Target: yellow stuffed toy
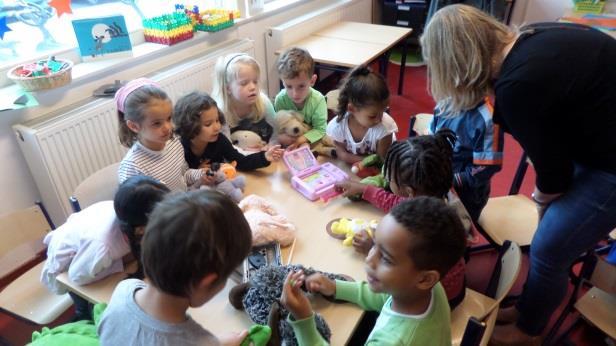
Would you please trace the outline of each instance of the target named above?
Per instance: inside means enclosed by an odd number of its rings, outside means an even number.
[[[367,221],[362,219],[353,219],[341,218],[341,219],[332,223],[331,228],[331,233],[339,235],[344,235],[345,238],[342,244],[345,246],[352,246],[353,237],[358,233],[363,230],[367,233],[370,238],[373,238],[373,233],[376,229],[378,222],[374,220]]]

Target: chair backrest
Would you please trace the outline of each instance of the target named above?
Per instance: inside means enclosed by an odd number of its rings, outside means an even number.
[[[494,288],[490,287],[488,289],[487,295],[495,299],[493,306],[486,310],[485,314],[482,316],[478,316],[478,320],[483,320],[491,311],[497,307],[507,295],[513,286],[519,274],[521,265],[521,250],[518,244],[512,241],[505,241],[502,247],[490,282],[495,284]]]
[[[28,208],[8,213],[0,216],[0,280],[4,278],[38,257],[45,248],[43,241],[44,236],[52,229],[45,216],[42,208],[37,205]]]
[[[339,89],[333,89],[326,93],[325,97],[326,99],[327,109],[332,111],[335,113],[337,112],[338,102],[339,93],[340,93]]]
[[[430,125],[433,119],[433,114],[425,113],[420,113],[410,118],[409,129],[409,137],[413,137],[419,135],[424,135],[429,133]]]
[[[479,320],[472,316],[471,316],[468,321],[461,341],[459,346],[478,346],[480,345],[487,327],[485,322]]]
[[[49,291],[40,281],[41,271],[44,265],[43,256],[45,248],[43,238],[52,228],[43,205],[39,205],[0,216],[0,311],[32,322],[39,325],[49,324],[69,308],[72,302],[67,294],[57,295]],[[36,261],[40,263],[31,267]]]
[[[413,130],[417,133],[421,135],[427,133],[434,117],[433,114],[425,113],[420,113],[415,116],[415,120],[413,124]]]
[[[72,197],[79,203],[75,204],[71,199],[74,211],[78,211],[100,201],[109,200],[113,200],[119,184],[118,179],[118,171],[119,163],[114,163],[103,168],[94,173],[81,182],[76,188]]]
[[[601,290],[607,293],[612,294],[616,294],[616,265],[612,264],[608,262],[604,259],[597,256],[597,261],[594,269],[590,279],[591,284]]]

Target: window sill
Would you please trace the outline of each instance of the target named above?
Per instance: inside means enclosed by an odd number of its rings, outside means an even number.
[[[126,57],[76,63],[73,68],[72,73],[72,82],[66,86],[61,87],[49,90],[54,90],[62,89],[65,90],[76,87],[82,84],[87,80],[104,79],[107,70],[119,68],[128,65],[133,66],[141,63],[145,63],[166,54],[172,54],[200,43],[204,43],[213,36],[222,35],[238,27],[257,20],[277,14],[281,12],[312,0],[278,0],[265,4],[263,10],[243,18],[238,19],[233,27],[217,32],[212,33],[204,32],[196,32],[193,38],[176,44],[171,46],[162,45],[148,42],[143,42],[133,45],[132,57]],[[0,97],[11,97],[14,95],[19,95],[24,92],[21,87],[9,81],[9,84],[4,87],[0,88]],[[60,58],[67,58],[74,61],[78,61],[81,57],[74,58],[78,54],[77,49],[73,48],[59,53],[56,56]],[[134,43],[144,39],[140,31],[131,34],[131,38]],[[49,91],[48,90],[34,91],[35,99],[39,94],[41,95]],[[0,73],[4,75],[13,66],[0,69]],[[134,36],[137,40],[132,39]]]

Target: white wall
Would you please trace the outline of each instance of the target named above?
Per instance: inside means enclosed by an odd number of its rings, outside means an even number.
[[[287,10],[270,15],[264,16],[250,22],[239,25],[211,36],[207,42],[198,44],[186,44],[186,48],[177,54],[163,54],[145,63],[112,69],[101,78],[80,80],[74,87],[37,93],[37,98],[41,106],[34,108],[0,112],[0,159],[2,163],[0,173],[0,214],[32,205],[40,196],[28,167],[19,148],[11,126],[17,123],[22,123],[49,113],[58,111],[90,96],[92,91],[99,85],[111,82],[115,79],[132,79],[153,72],[182,59],[179,55],[185,54],[183,59],[193,56],[209,46],[231,39],[240,38],[249,38],[255,42],[255,56],[262,66],[265,67],[265,32],[269,27],[278,25],[311,11],[333,3],[333,0],[314,0],[306,1]],[[342,2],[353,2],[353,7],[365,12],[369,22],[371,7],[371,0],[335,0]],[[262,76],[263,85],[267,86],[267,76]]]

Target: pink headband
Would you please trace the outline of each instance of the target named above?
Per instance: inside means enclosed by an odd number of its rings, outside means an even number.
[[[125,107],[125,102],[129,95],[134,91],[139,88],[143,86],[150,85],[160,88],[160,85],[154,81],[147,78],[140,78],[130,81],[117,91],[115,95],[115,100],[118,111],[124,113]]]

